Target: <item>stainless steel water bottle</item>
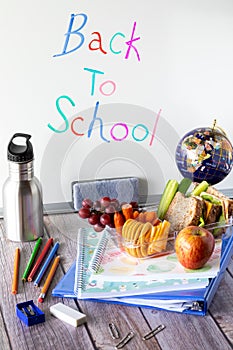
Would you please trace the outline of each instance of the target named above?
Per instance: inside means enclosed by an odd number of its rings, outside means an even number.
[[[43,235],[43,209],[42,190],[39,180],[34,175],[34,170],[33,166],[34,158],[33,148],[30,141],[31,135],[20,133],[15,133],[11,139],[8,145],[7,155],[9,164],[9,176],[3,187],[3,208],[4,222],[6,233],[6,238],[12,241],[32,241]]]

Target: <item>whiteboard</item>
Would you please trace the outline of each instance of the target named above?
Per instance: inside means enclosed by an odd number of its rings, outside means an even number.
[[[35,2],[24,0],[20,2],[14,0],[1,3],[0,30],[1,49],[0,62],[1,78],[0,82],[1,102],[0,155],[0,187],[8,176],[7,145],[14,132],[30,133],[35,154],[35,174],[42,182],[44,203],[71,201],[71,181],[131,175],[140,177],[140,191],[153,194],[162,192],[166,181],[170,178],[182,178],[175,164],[175,148],[180,138],[189,131],[199,126],[212,126],[214,117],[232,139],[233,83],[233,2],[229,0],[158,0],[139,2],[128,0],[108,1],[100,0],[70,1],[55,0]],[[231,173],[217,186],[224,188],[233,188],[233,173]]]

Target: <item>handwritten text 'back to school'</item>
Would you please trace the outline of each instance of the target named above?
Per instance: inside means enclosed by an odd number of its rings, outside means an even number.
[[[121,55],[123,54],[122,50],[116,50],[116,45],[118,48],[120,42],[126,44],[126,52],[123,59],[127,60],[132,57],[140,63],[140,55],[136,44],[140,37],[135,35],[136,27],[136,22],[134,22],[131,35],[129,40],[125,41],[126,35],[121,32],[117,32],[112,35],[109,41],[109,51],[103,47],[101,34],[97,31],[90,33],[95,37],[88,44],[88,49],[91,51],[98,51],[105,56],[109,52],[115,55]],[[88,18],[87,14],[82,13],[78,14],[71,14],[69,21],[68,30],[65,34],[65,41],[62,52],[54,55],[54,57],[59,57],[74,53],[81,49],[85,43],[85,33],[84,28],[86,25]],[[92,134],[94,126],[99,126],[99,134],[102,140],[106,142],[110,142],[110,139],[117,141],[121,141],[127,139],[130,133],[128,125],[122,121],[114,124],[110,130],[109,135],[104,135],[104,122],[101,117],[98,116],[99,101],[97,101],[94,110],[93,115],[88,128],[87,137],[90,138]],[[63,133],[70,129],[72,133],[78,137],[82,137],[86,134],[79,129],[84,120],[83,116],[74,117],[70,123],[68,118],[62,109],[62,103],[67,102],[73,107],[76,106],[74,101],[68,95],[62,95],[57,98],[56,103],[57,110],[64,123],[64,129],[57,129],[49,123],[48,126],[54,133]],[[116,90],[116,83],[112,80],[106,80],[97,86],[96,80],[105,73],[102,71],[86,67],[83,69],[91,74],[91,84],[90,95],[94,96],[96,88],[104,96],[110,96],[114,94]],[[155,122],[153,130],[150,132],[146,125],[140,123],[135,125],[131,131],[131,136],[135,141],[140,142],[150,137],[149,145],[151,146],[153,141],[157,123],[160,113],[158,113]],[[137,135],[137,128],[144,134],[139,137]],[[75,46],[72,45],[75,41]],[[81,18],[81,25],[79,22]],[[120,131],[120,137],[118,135]]]

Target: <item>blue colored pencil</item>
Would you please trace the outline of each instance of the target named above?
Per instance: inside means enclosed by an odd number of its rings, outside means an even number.
[[[34,286],[38,287],[39,284],[50,263],[59,247],[59,243],[57,242],[56,242],[47,258],[42,267],[39,273],[34,282]]]

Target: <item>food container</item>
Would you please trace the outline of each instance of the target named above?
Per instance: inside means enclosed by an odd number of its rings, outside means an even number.
[[[124,251],[129,255],[139,259],[153,258],[174,253],[175,233],[173,233],[169,235],[167,239],[160,239],[149,241],[145,240],[145,241],[140,242],[140,240],[136,242],[127,240],[123,238],[123,237],[119,235],[118,240],[118,244],[121,248]]]
[[[117,246],[128,255],[136,258],[143,259],[155,257],[170,254],[174,252],[174,245],[175,241],[176,233],[169,233],[169,229],[170,225],[167,221],[159,221],[157,225],[153,226],[150,222],[145,222],[143,223],[136,220],[128,220],[123,227],[121,235],[114,229],[110,230],[112,238]]]
[[[115,229],[111,229],[111,235],[116,245],[129,256],[141,259],[154,258],[159,257],[163,255],[167,255],[171,254],[175,252],[175,240],[178,232],[169,232],[169,225],[165,220],[160,222],[160,225],[155,226],[151,231],[150,223],[145,223],[140,226],[140,225],[136,223],[129,225],[128,230],[124,231],[124,227],[122,234],[117,233]],[[228,220],[220,223],[212,223],[214,224],[203,226],[208,230],[214,235],[216,239],[220,239],[226,236],[227,228],[233,226],[233,220],[231,216]],[[133,224],[135,227],[133,230]]]

